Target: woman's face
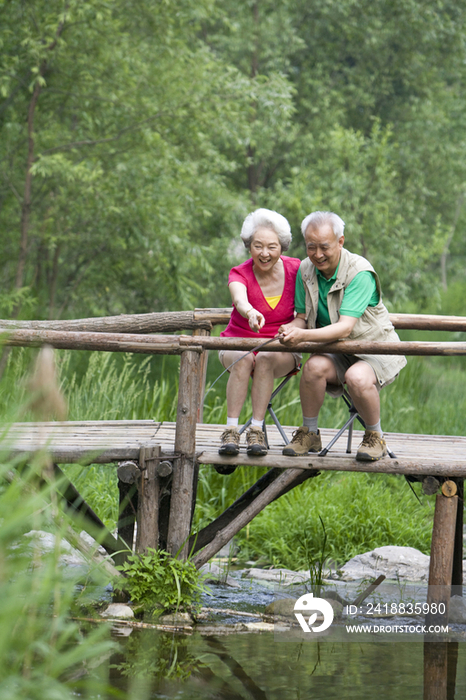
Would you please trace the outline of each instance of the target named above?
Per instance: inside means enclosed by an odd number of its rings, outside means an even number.
[[[250,251],[255,270],[265,273],[271,271],[280,258],[281,252],[281,247],[278,236],[272,229],[264,227],[259,227],[255,232],[251,242]]]

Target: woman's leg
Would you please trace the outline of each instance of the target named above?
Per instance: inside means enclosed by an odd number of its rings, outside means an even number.
[[[284,376],[294,369],[296,365],[295,357],[290,353],[259,352],[256,356],[251,396],[253,411],[253,418],[257,421],[263,421],[265,417],[267,406],[273,391],[274,379]]]
[[[254,364],[254,355],[251,353],[242,359],[231,367],[226,391],[227,401],[227,414],[229,418],[239,418],[240,413],[247,395],[249,381]],[[227,351],[223,354],[222,361],[222,365],[226,368],[244,355],[244,352],[238,351]]]

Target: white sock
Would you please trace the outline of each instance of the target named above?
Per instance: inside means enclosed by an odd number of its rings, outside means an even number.
[[[303,425],[307,427],[308,427],[309,431],[311,431],[315,433],[318,433],[318,416],[314,417],[309,417],[303,416]]]
[[[258,427],[261,429],[262,429],[263,423],[263,421],[252,418],[251,423],[252,426]]]
[[[238,424],[239,420],[240,419],[236,418],[227,417],[227,426],[231,426],[238,427]]]
[[[376,424],[372,425],[367,425],[366,423],[366,429],[372,431],[378,432],[381,437],[383,436],[383,432],[381,428],[381,424],[380,419]]]

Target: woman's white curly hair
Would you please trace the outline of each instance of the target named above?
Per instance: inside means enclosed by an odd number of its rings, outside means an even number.
[[[283,252],[288,250],[292,237],[290,226],[286,218],[275,211],[261,208],[249,214],[244,221],[240,234],[246,249],[250,249],[254,233],[261,227],[271,228],[277,235]]]

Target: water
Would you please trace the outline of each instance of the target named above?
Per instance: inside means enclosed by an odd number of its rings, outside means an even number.
[[[379,699],[412,700],[423,697],[424,649],[422,643],[334,644],[320,641],[293,643],[277,643],[272,633],[203,636],[195,632],[192,636],[171,635],[154,631],[138,630],[123,642],[121,652],[112,657],[111,682],[113,687],[123,692],[124,697],[142,700],[159,698],[196,699],[209,699],[302,700],[309,698],[317,700],[348,699],[368,700]],[[438,695],[438,688],[432,687],[432,698],[466,697],[466,646],[460,643],[456,679],[456,695]]]
[[[302,700],[310,698],[314,700],[389,700],[451,700],[466,697],[466,642],[453,642],[436,644],[422,640],[405,642],[400,637],[388,642],[340,641],[343,623],[331,626],[335,634],[320,638],[299,634],[290,641],[272,632],[252,633],[248,631],[225,632],[250,621],[257,622],[257,618],[232,614],[212,615],[210,620],[203,620],[192,633],[177,634],[148,629],[114,628],[119,649],[110,659],[102,660],[102,673],[109,673],[111,685],[117,698],[144,700],[162,699],[193,700]],[[242,581],[239,589],[212,585],[213,596],[202,601],[207,606],[253,613],[262,610],[275,596],[274,590],[252,581]]]

